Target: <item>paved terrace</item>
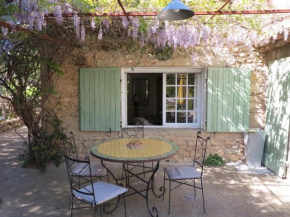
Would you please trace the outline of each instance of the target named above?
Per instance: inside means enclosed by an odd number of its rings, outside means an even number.
[[[196,198],[193,197],[193,189],[183,186],[172,192],[172,202],[171,217],[207,216],[212,217],[286,217],[290,217],[290,182],[271,174],[263,175],[256,175],[242,174],[238,173],[235,167],[227,166],[220,168],[205,168],[205,191],[206,213],[203,215],[201,195],[199,190]],[[23,169],[19,160],[19,155],[24,149],[22,140],[13,130],[0,134],[0,197],[2,200],[0,207],[0,217],[59,217],[70,216],[70,211],[68,210],[69,198],[69,185],[65,165],[63,162],[58,168],[53,165],[49,165],[46,173],[44,175],[35,169]],[[127,198],[127,217],[149,217],[146,206],[145,200],[137,195]],[[159,216],[167,216],[168,194],[166,194],[165,201],[152,196],[150,203],[158,208],[159,212]],[[74,217],[82,217],[93,216],[93,209],[86,210],[75,210]],[[163,171],[162,167],[172,163],[162,162],[161,167],[157,173],[156,184],[159,187],[162,183]],[[125,212],[122,205],[111,215],[114,217],[123,217]],[[109,163],[109,167],[114,169],[114,173],[120,174],[121,166]],[[18,130],[22,135],[26,135],[26,129],[23,127]],[[144,186],[135,179],[132,183],[139,187]],[[112,216],[103,214],[103,216]]]

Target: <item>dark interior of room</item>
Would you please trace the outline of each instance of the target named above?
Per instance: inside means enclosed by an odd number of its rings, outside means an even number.
[[[128,84],[127,88],[128,88],[127,100],[128,104],[127,106],[128,110],[127,109],[128,115],[128,125],[140,124],[149,125],[162,125],[162,73],[128,73]]]

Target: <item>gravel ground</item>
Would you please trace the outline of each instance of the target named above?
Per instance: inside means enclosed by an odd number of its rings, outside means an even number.
[[[205,168],[204,186],[205,192],[206,213],[203,214],[201,195],[199,191],[196,199],[193,196],[193,189],[186,186],[181,186],[172,192],[171,211],[171,217],[207,216],[212,217],[290,217],[290,184],[289,180],[283,180],[272,174],[257,175],[253,174],[239,174],[234,166],[226,166],[221,168]],[[70,211],[68,210],[69,198],[69,184],[64,162],[58,168],[53,165],[49,165],[46,173],[42,174],[36,169],[24,169],[19,161],[19,154],[25,150],[22,139],[13,130],[0,134],[0,197],[2,200],[0,207],[0,217],[57,217],[70,216]],[[128,217],[149,217],[146,205],[146,201],[137,194],[126,199]],[[168,200],[168,192],[166,192],[165,201],[150,195],[149,204],[158,208],[159,216],[167,216]],[[157,173],[156,180],[156,187],[162,186],[163,171],[162,167],[176,163],[161,162],[161,167]],[[82,217],[93,216],[93,209],[85,210],[74,210],[74,217]],[[120,177],[121,165],[109,163],[109,167],[115,175]],[[112,214],[116,217],[124,217],[124,209],[122,205]],[[139,188],[145,187],[137,180],[132,180],[132,184]],[[26,131],[25,126],[17,130],[25,137]],[[104,217],[109,215],[103,214]]]

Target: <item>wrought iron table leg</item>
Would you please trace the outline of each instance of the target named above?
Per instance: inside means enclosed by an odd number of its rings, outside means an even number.
[[[146,191],[146,198],[147,208],[149,212],[149,214],[153,217],[157,217],[159,216],[158,211],[156,207],[152,207],[152,211],[149,207],[149,200],[148,195],[149,197],[150,184],[151,186],[152,191],[155,196],[160,197],[165,193],[165,189],[164,187],[160,187],[160,191],[162,191],[161,195],[157,195],[155,192],[153,187],[154,177],[155,174],[159,168],[159,161],[158,161],[149,180]]]
[[[159,168],[159,160],[158,163],[157,163],[155,168],[153,172],[153,177],[151,183],[151,188],[153,193],[156,197],[161,198],[165,193],[165,184],[159,188],[159,191],[162,193],[158,195],[159,194],[156,194],[155,190],[155,186],[154,175]]]

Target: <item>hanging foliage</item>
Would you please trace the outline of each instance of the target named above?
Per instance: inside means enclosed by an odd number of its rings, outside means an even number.
[[[100,14],[122,12],[121,8],[117,1],[104,0],[100,1],[82,0],[65,1],[25,0],[16,0],[12,1],[0,0],[1,9],[0,12],[0,20],[8,23],[14,26],[22,26],[32,30],[40,31],[46,27],[47,23],[53,20],[59,25],[69,27],[73,24],[76,33],[76,37],[80,43],[85,43],[86,33],[88,28],[98,32],[98,40],[102,40],[104,33],[108,33],[110,28],[114,31],[121,31],[116,27],[116,22],[121,22],[123,29],[128,33],[123,36],[140,42],[142,47],[145,43],[156,43],[156,47],[172,46],[175,49],[182,48],[186,49],[197,45],[210,46],[218,46],[243,44],[249,47],[266,41],[271,37],[275,39],[280,32],[286,31],[286,38],[288,30],[285,25],[281,28],[270,25],[264,27],[265,31],[261,30],[262,24],[265,16],[251,15],[216,16],[209,20],[209,16],[197,16],[187,21],[169,22],[161,22],[155,17],[145,17],[141,18],[137,17],[91,17],[83,16],[83,13],[96,13]],[[143,0],[139,1],[128,0],[122,2],[127,11],[159,11],[169,2],[157,0],[147,1]],[[268,1],[260,0],[244,0],[242,1],[231,1],[222,10],[258,10],[268,8]],[[224,4],[224,0],[212,1],[195,0],[187,2],[188,6],[197,11],[208,11],[217,10]],[[8,28],[2,27],[2,35],[8,34]],[[62,17],[66,13],[72,13],[73,17]],[[110,33],[105,35],[111,37]]]

